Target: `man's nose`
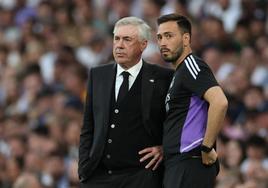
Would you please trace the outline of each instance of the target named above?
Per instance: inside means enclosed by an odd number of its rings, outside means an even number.
[[[121,40],[116,41],[115,45],[120,48],[123,48],[124,45],[123,40],[119,39]]]
[[[163,41],[159,43],[159,47],[162,48],[166,48],[167,46],[166,42],[163,42]]]
[[[161,47],[166,46],[166,40],[163,38],[158,40],[158,45]]]

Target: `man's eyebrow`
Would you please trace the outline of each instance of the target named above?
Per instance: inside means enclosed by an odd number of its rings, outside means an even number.
[[[162,33],[162,35],[169,34],[173,34],[173,32],[167,31],[168,32],[161,33],[157,33],[157,35],[161,35]]]
[[[124,36],[121,38],[133,38],[135,37],[129,36]]]
[[[114,35],[114,37],[125,38],[131,38],[131,39],[136,37],[134,36],[126,36]]]

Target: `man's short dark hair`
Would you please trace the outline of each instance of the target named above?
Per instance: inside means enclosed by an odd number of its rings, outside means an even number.
[[[179,27],[179,28],[182,32],[183,34],[185,33],[189,33],[191,37],[191,24],[189,20],[184,16],[179,14],[173,13],[171,14],[169,14],[161,16],[157,19],[157,24],[159,25],[163,23],[171,21],[175,21]]]

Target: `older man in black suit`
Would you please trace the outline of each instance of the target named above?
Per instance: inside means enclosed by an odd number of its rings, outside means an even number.
[[[150,37],[150,27],[141,19],[134,17],[126,17],[117,22],[114,29],[113,53],[116,64],[110,64],[91,69],[89,78],[83,125],[80,138],[79,159],[79,174],[81,187],[100,188],[162,188],[162,168],[160,164],[163,158],[162,149],[162,134],[163,122],[165,118],[165,97],[172,77],[173,71],[154,65],[146,63],[141,57]]]

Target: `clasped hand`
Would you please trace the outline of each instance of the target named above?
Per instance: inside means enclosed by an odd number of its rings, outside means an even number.
[[[214,148],[208,153],[202,152],[202,163],[206,165],[211,165],[215,163],[217,159],[217,157],[218,157],[216,152]]]
[[[149,147],[144,149],[140,151],[139,150],[139,155],[145,155],[141,157],[140,162],[142,162],[150,158],[152,158],[151,159],[147,165],[144,167],[147,169],[152,167],[152,170],[156,170],[159,165],[163,159],[163,150],[162,146],[152,146],[154,147]]]

